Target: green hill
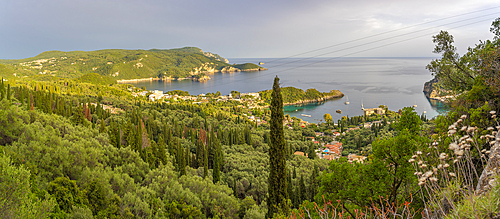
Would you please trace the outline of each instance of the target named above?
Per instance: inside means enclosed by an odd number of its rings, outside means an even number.
[[[338,90],[332,90],[329,92],[320,92],[314,88],[308,89],[305,91],[301,89],[293,87],[282,87],[281,90],[284,105],[297,104],[302,104],[316,102],[320,102],[328,99],[335,98],[339,98],[344,96],[344,94]],[[261,98],[267,102],[271,102],[271,96],[272,90],[265,90],[259,92]]]
[[[206,55],[201,49],[194,47],[185,47],[176,49],[162,50],[164,49],[136,50],[110,49],[94,51],[50,51],[44,52],[34,57],[17,60],[0,60],[1,63],[7,66],[15,72],[18,77],[41,75],[47,75],[65,78],[77,78],[87,74],[94,73],[111,78],[114,80],[164,77],[177,78],[196,78],[208,73],[218,72],[223,68],[229,66],[234,66],[221,61],[223,58],[216,54]],[[247,66],[260,68],[259,66],[252,64],[237,65],[244,71]]]

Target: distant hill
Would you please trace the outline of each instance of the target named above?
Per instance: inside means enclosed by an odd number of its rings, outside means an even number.
[[[195,79],[202,78],[209,73],[219,72],[224,68],[228,69],[245,71],[250,69],[264,70],[266,69],[257,65],[249,63],[238,65],[232,65],[228,64],[228,60],[216,54],[208,52],[204,52],[200,49],[195,47],[185,47],[176,49],[162,50],[164,49],[136,50],[110,49],[94,51],[72,51],[68,52],[58,51],[50,51],[44,52],[34,57],[16,60],[0,60],[0,64],[4,65],[3,69],[9,69],[9,73],[14,71],[17,77],[41,75],[47,75],[59,77],[76,79],[85,75],[92,76],[92,80],[97,79],[96,75],[87,75],[94,73],[106,78],[107,83],[109,79],[114,80],[150,78],[161,78],[165,77],[172,78],[190,78]]]

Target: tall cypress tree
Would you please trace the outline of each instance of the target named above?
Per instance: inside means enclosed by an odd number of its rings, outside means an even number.
[[[269,150],[270,168],[268,182],[268,211],[266,217],[268,218],[272,217],[276,213],[282,213],[288,216],[289,208],[287,204],[288,195],[287,186],[286,152],[283,125],[284,118],[282,97],[279,82],[279,78],[276,76],[274,80],[273,88],[271,96],[271,102],[270,141]]]

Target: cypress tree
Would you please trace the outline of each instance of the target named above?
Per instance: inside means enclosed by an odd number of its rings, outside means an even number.
[[[271,96],[271,104],[270,108],[271,110],[270,133],[269,161],[270,167],[268,182],[268,211],[266,217],[268,218],[273,217],[274,214],[281,213],[288,215],[289,209],[287,202],[288,197],[287,186],[286,152],[283,125],[284,116],[283,111],[283,104],[281,92],[279,84],[279,78],[276,76],[274,80],[273,88]]]
[[[215,155],[213,161],[213,180],[214,184],[220,181],[220,177],[219,160],[219,150],[215,150]]]
[[[205,179],[208,175],[208,150],[206,146],[205,145],[204,156],[204,173],[203,178]]]
[[[311,174],[310,178],[309,195],[309,200],[312,201],[314,200],[314,196],[316,195],[317,190],[319,186],[319,182],[317,179],[317,177],[319,174],[318,166],[315,164],[314,163],[314,168],[312,173]]]
[[[304,180],[301,174],[300,178],[300,182],[299,185],[300,189],[300,193],[298,194],[297,194],[300,198],[299,200],[300,204],[305,200],[307,199],[307,192]]]

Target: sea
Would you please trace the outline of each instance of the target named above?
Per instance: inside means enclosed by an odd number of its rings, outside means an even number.
[[[219,91],[225,96],[232,91],[238,91],[244,93],[272,89],[274,77],[279,76],[281,87],[293,86],[304,90],[314,88],[322,92],[327,92],[331,90],[339,90],[344,93],[344,97],[313,104],[285,106],[283,111],[292,117],[296,117],[314,123],[323,122],[323,115],[329,113],[336,122],[344,116],[357,116],[363,114],[362,108],[373,108],[385,104],[391,111],[397,111],[405,107],[415,107],[416,112],[420,115],[424,114],[428,119],[447,112],[447,107],[442,103],[427,99],[423,92],[424,83],[432,79],[432,75],[425,67],[434,58],[406,58],[402,57],[392,58],[381,58],[237,58],[229,59],[230,63],[260,63],[269,70],[256,72],[217,73],[209,75],[212,79],[205,82],[195,82],[188,80],[167,82],[163,81],[146,81],[131,83],[137,87],[145,87],[149,90],[160,90],[164,91],[177,90],[187,91],[194,96],[203,93],[213,93]],[[342,113],[336,113],[337,109]]]

